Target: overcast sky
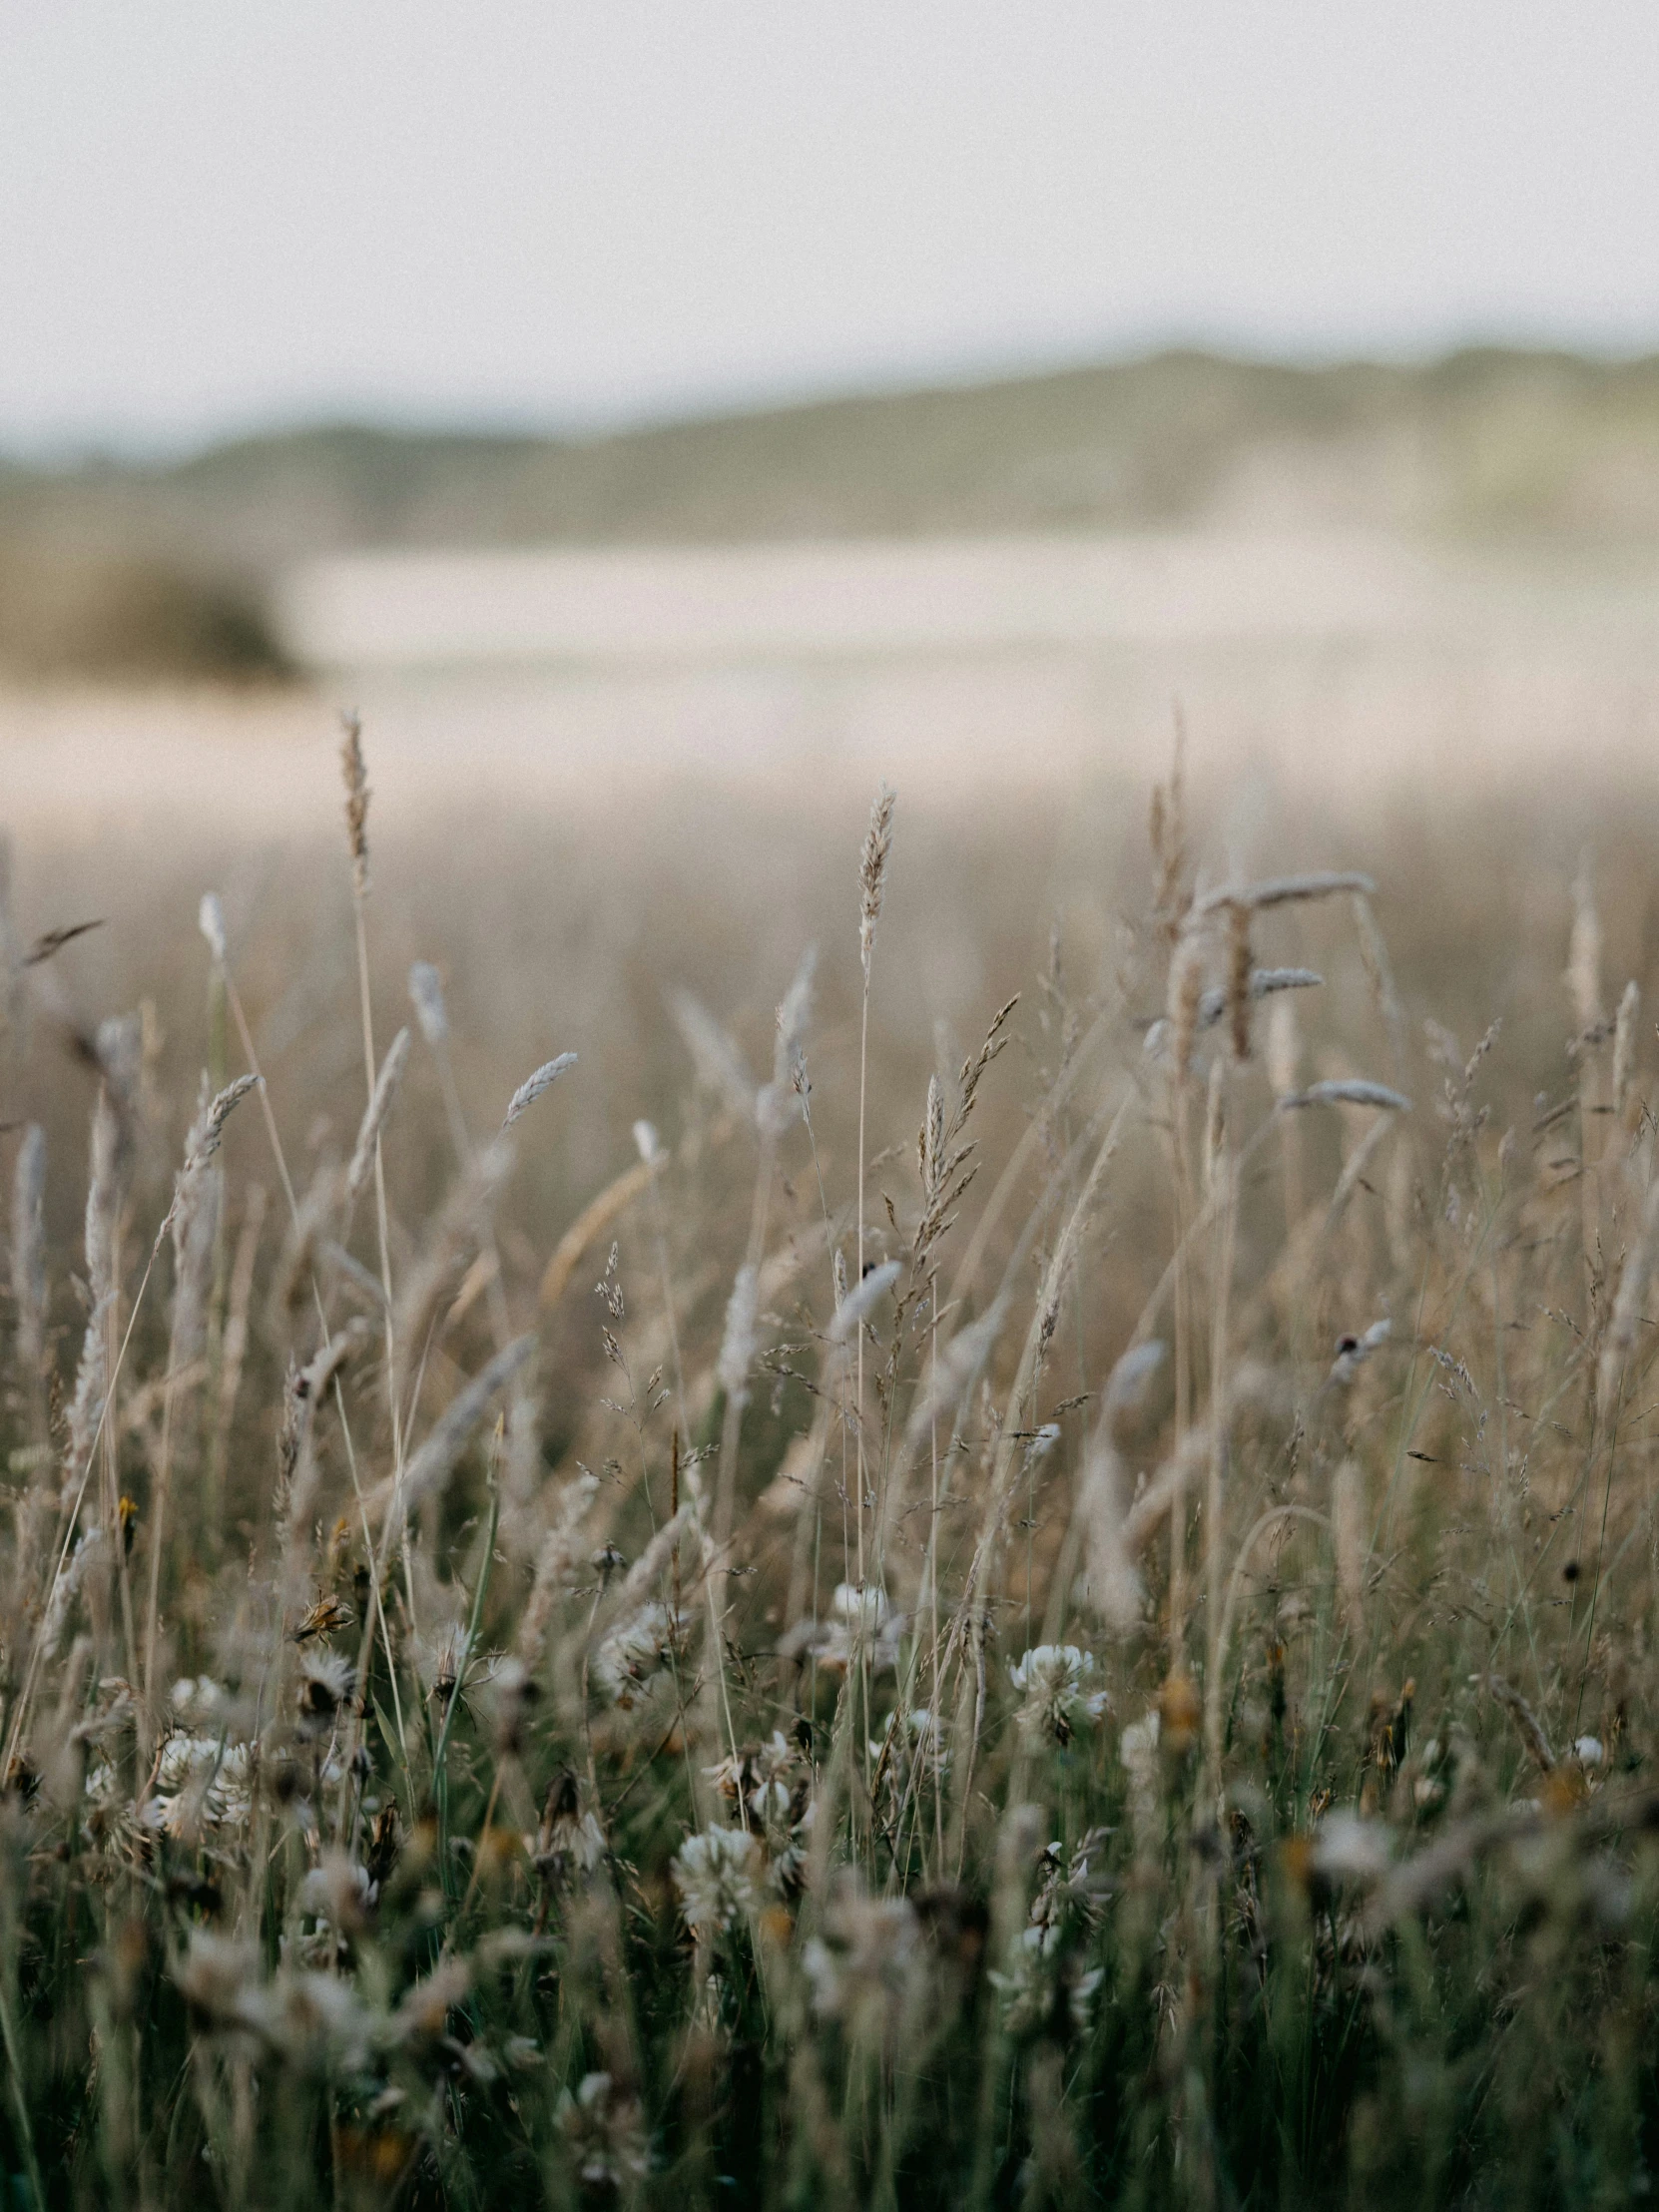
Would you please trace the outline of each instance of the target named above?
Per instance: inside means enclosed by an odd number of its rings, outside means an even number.
[[[258,423],[342,415],[569,424],[1116,353],[1178,338],[1293,354],[1421,350],[1470,336],[1546,338],[1623,350],[1659,344],[1659,10],[1652,0],[0,0],[0,443],[191,440]]]

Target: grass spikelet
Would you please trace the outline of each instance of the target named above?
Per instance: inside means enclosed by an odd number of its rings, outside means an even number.
[[[538,1067],[515,1091],[510,1099],[502,1125],[503,1132],[509,1128],[571,1068],[577,1064],[578,1054],[566,1051]]]
[[[1278,1101],[1280,1110],[1289,1111],[1320,1105],[1350,1105],[1375,1108],[1382,1111],[1404,1114],[1411,1111],[1411,1100],[1398,1091],[1370,1079],[1354,1078],[1336,1078],[1318,1082],[1301,1091],[1282,1096]]]
[[[354,1202],[366,1185],[373,1168],[376,1145],[406,1068],[410,1046],[410,1032],[406,1026],[399,1029],[385,1055],[360,1124],[345,1179],[345,1191],[348,1202]]]
[[[343,716],[340,758],[345,797],[345,817],[348,850],[352,865],[354,896],[359,903],[367,897],[369,888],[369,858],[367,823],[370,794],[361,737],[361,718],[351,712]]]
[[[882,906],[890,852],[896,793],[883,782],[874,801],[860,856],[859,875],[859,957],[867,987],[875,937]]]

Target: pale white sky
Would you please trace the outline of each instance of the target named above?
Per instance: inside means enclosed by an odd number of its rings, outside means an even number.
[[[1177,337],[1297,354],[1425,348],[1469,336],[1548,338],[1620,349],[1659,346],[1659,8],[1646,0],[0,0],[0,445],[111,438],[172,443],[258,423],[342,414],[563,424],[1120,352]]]

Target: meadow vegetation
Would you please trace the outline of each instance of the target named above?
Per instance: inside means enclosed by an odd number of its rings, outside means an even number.
[[[1654,1711],[1659,1545],[1651,1289],[1659,1259],[1650,810],[1564,794],[1556,811],[1284,821],[1269,865],[1221,862],[1226,836],[1176,769],[1155,794],[1079,800],[1057,888],[1054,826],[883,792],[858,837],[680,814],[595,845],[536,823],[382,851],[354,727],[340,845],[182,884],[187,859],[71,858],[6,903],[3,1102],[11,1170],[0,1654],[0,2152],[17,2205],[1592,2205],[1646,2196],[1659,2154],[1659,1816]]]

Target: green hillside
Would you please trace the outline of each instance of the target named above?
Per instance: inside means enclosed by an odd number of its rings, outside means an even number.
[[[281,563],[348,546],[711,541],[800,536],[1122,527],[1187,520],[1372,523],[1442,533],[1544,532],[1605,540],[1659,538],[1659,357],[1608,363],[1559,354],[1482,349],[1421,366],[1362,363],[1303,369],[1187,353],[966,387],[844,399],[577,438],[406,431],[345,424],[240,440],[163,467],[100,461],[55,471],[0,464],[0,661],[40,668],[143,663],[144,591],[173,609],[147,658],[258,668],[257,611],[262,581]],[[193,626],[180,595],[207,590],[215,605]],[[117,645],[97,644],[106,601]]]

